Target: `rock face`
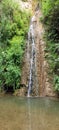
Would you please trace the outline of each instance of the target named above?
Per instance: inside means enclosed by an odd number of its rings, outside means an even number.
[[[34,87],[32,89],[32,95],[35,96],[40,96],[40,97],[47,96],[55,96],[55,95],[53,91],[52,87],[49,81],[48,75],[47,73],[48,65],[45,59],[45,51],[44,53],[45,47],[45,42],[43,38],[44,30],[44,28],[40,20],[40,19],[42,15],[40,10],[36,10],[35,12],[34,10],[34,17],[33,15],[32,20],[34,27],[34,31],[35,41],[36,55],[36,69],[33,71],[36,71],[36,77],[37,81],[38,82],[34,83]],[[26,85],[27,87],[28,90],[29,75],[29,66],[27,58],[27,49],[28,49],[26,45],[26,47],[24,57],[22,72],[22,76],[21,83]],[[38,95],[37,95],[37,91],[38,91]]]
[[[26,96],[26,91],[27,93],[26,87],[22,87],[22,88],[16,90],[14,94],[12,95],[17,96],[23,97]]]

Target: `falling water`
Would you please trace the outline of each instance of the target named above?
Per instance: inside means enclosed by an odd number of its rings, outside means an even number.
[[[28,57],[26,58],[28,58],[28,62],[30,67],[29,76],[28,90],[28,92],[27,96],[29,97],[31,95],[34,84],[35,76],[36,66],[35,62],[36,64],[36,57],[35,59],[36,55],[35,40],[34,29],[34,24],[35,16],[33,16],[31,20],[31,22],[28,34],[28,54],[27,52]]]

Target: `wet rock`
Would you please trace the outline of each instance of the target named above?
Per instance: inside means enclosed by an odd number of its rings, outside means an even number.
[[[17,89],[13,95],[16,96],[23,96],[21,97],[26,96],[27,90],[27,88],[26,87],[22,87],[19,89]]]

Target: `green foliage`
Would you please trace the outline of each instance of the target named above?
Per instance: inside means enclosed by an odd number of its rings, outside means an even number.
[[[27,2],[29,0],[22,0],[23,2]]]
[[[21,11],[20,7],[11,0],[2,0],[0,4],[0,19],[1,17],[0,22],[0,85],[1,89],[8,90],[6,91],[10,90],[14,90],[13,91],[18,88],[20,87],[21,75],[22,64],[24,51],[25,47],[27,34],[28,30],[29,19],[30,13],[25,12]]]
[[[57,91],[59,91],[59,76],[55,75],[54,78],[54,82],[56,92]]]
[[[50,0],[43,0],[42,3],[42,8],[44,17],[44,21],[43,21],[46,26],[46,51],[45,49],[46,53],[46,56],[45,57],[47,58],[50,68],[50,73],[51,73],[53,77],[53,81],[55,88],[55,90],[59,91],[59,0],[52,0],[54,1]]]

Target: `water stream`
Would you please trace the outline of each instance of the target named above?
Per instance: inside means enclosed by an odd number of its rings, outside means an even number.
[[[35,20],[35,16],[33,16],[31,20],[30,26],[28,34],[28,47],[27,56],[30,70],[29,68],[29,76],[28,89],[28,93],[27,95],[29,98],[32,93],[33,87],[35,83],[36,79],[36,52],[35,43],[35,39],[34,30],[35,32],[34,26]]]

